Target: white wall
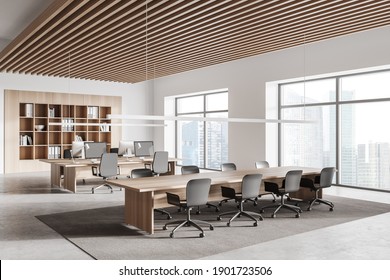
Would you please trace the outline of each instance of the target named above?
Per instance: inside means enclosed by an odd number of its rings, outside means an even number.
[[[229,88],[229,117],[266,118],[266,83],[272,81],[291,79],[299,77],[325,74],[335,72],[340,72],[372,67],[381,67],[385,65],[390,66],[390,26],[354,34],[307,45],[283,50],[253,57],[191,71],[154,80],[154,113],[159,115],[164,113],[164,97],[181,94],[223,88]],[[272,146],[273,154],[267,153],[266,141],[277,142],[276,138],[266,137],[265,124],[256,124],[230,123],[229,128],[229,160],[235,162],[239,168],[248,168],[253,167],[254,161],[265,159],[270,160],[272,165],[276,165],[275,145]],[[155,142],[164,142],[163,131],[155,130]]]
[[[152,114],[153,96],[147,91],[147,87],[145,83],[136,84],[136,85],[122,83],[102,82],[87,80],[61,78],[16,74],[0,73],[0,108],[1,112],[0,117],[0,173],[4,172],[4,142],[4,127],[4,89],[55,92],[66,92],[78,94],[85,94],[108,95],[122,96],[122,114]],[[153,139],[153,129],[142,127],[122,127],[122,139],[140,140]],[[119,144],[112,143],[114,147]]]

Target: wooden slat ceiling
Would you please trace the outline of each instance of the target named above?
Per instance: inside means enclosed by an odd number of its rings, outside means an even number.
[[[290,47],[383,26],[390,24],[390,0],[278,0],[273,1],[227,0],[208,1],[202,0],[142,0],[130,1],[108,0],[57,0],[40,16],[0,53],[0,71],[132,83],[169,75]]]

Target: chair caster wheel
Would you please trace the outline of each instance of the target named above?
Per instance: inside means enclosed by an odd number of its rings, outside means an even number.
[[[311,211],[313,209],[310,207],[306,209],[308,210],[306,211]]]
[[[230,227],[230,222],[229,223],[228,221],[227,226]]]
[[[257,227],[258,225],[257,221],[256,223],[255,221],[253,224],[254,227]]]
[[[334,211],[333,207],[328,210],[332,212]]]
[[[220,206],[222,206],[222,203],[217,204]]]
[[[275,203],[277,201],[275,199],[271,202]]]
[[[260,213],[264,213],[264,210],[262,209],[261,208]]]
[[[221,217],[219,215],[217,218],[218,221],[221,221]]]
[[[169,238],[171,238],[175,237],[174,236],[173,232],[172,234],[171,232],[169,236],[171,237]]]
[[[198,211],[197,210],[196,215],[199,215],[200,213],[200,211]]]
[[[298,213],[302,213],[302,210],[301,209],[297,210],[300,212]]]
[[[263,217],[261,215],[259,218],[259,221],[263,221]]]
[[[218,208],[217,207],[215,212],[220,212],[220,209]]]
[[[204,233],[200,233],[199,236],[199,237],[203,238],[205,236]]]
[[[163,230],[167,230],[167,228],[164,224],[163,229]]]
[[[300,216],[300,214],[296,214],[295,217],[295,218],[299,218]]]
[[[94,194],[94,189],[92,188],[91,192],[92,190],[92,194]]]
[[[214,228],[211,224],[209,228],[211,229],[209,230],[214,230]]]
[[[171,216],[167,216],[167,220],[169,220],[173,218]]]
[[[276,218],[276,214],[272,214],[271,217],[272,218]]]
[[[255,202],[254,201],[253,206],[257,206],[257,202]]]

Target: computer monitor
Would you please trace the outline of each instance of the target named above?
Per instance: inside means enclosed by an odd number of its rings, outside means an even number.
[[[134,141],[134,152],[136,157],[148,157],[153,155],[154,153],[154,148],[153,141]]]
[[[118,156],[129,155],[127,156],[135,154],[134,153],[134,146],[133,141],[123,140],[121,140],[119,141]]]
[[[75,158],[84,158],[84,142],[82,141],[73,141],[72,144],[72,157]]]
[[[89,143],[85,143],[84,148],[85,146],[85,158],[88,159],[96,159],[101,158],[101,155],[106,152],[107,152],[107,143],[105,142],[87,142]]]

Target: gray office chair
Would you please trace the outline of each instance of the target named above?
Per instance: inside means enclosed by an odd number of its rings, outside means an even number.
[[[275,218],[278,211],[283,208],[292,211],[296,213],[296,218],[299,218],[302,211],[300,207],[292,205],[286,204],[284,200],[288,195],[290,193],[298,191],[300,187],[300,183],[303,170],[292,170],[287,172],[285,178],[282,182],[282,185],[279,189],[279,185],[277,183],[273,182],[264,181],[265,191],[271,192],[276,195],[281,197],[281,202],[278,204],[274,204],[263,207],[260,211],[260,213],[264,213],[264,209],[271,208],[276,208],[271,217]]]
[[[195,165],[186,165],[188,166],[183,166],[181,167],[181,171],[182,175],[191,174],[195,174],[200,173],[199,167]],[[170,193],[167,193],[167,202],[172,205],[178,206],[179,207],[178,211],[181,212],[182,208],[181,206],[182,204],[179,196],[175,195],[173,196],[172,197]],[[216,212],[219,212],[219,208],[217,206],[207,202],[206,205],[209,207],[214,207],[216,210]],[[200,214],[200,206],[198,206],[196,213],[196,214]]]
[[[256,161],[255,164],[256,169],[264,168],[268,168],[270,167],[268,162],[266,161]]]
[[[235,200],[239,202],[239,207],[238,211],[232,211],[223,213],[219,215],[217,219],[220,220],[222,216],[234,214],[234,216],[228,221],[227,226],[230,226],[231,223],[235,218],[243,216],[247,217],[254,221],[254,226],[258,226],[257,219],[253,216],[259,216],[259,220],[262,222],[263,218],[260,214],[244,210],[243,207],[245,201],[249,199],[255,199],[259,193],[262,176],[261,174],[248,174],[243,177],[241,188],[241,193],[236,193],[235,196]],[[235,189],[230,189],[235,193]]]
[[[163,174],[168,172],[168,152],[164,151],[156,151],[154,154],[153,160],[151,165],[151,169],[153,173],[154,176],[160,176],[160,174]],[[167,219],[171,219],[172,218],[170,214],[166,211],[161,209],[153,209],[157,212],[167,215]]]
[[[222,206],[222,203],[225,202],[225,203],[231,200],[235,199],[235,193],[233,193],[229,187],[221,186],[221,191],[223,199],[219,202],[219,206]],[[237,169],[235,164],[233,163],[222,163],[221,166],[221,171],[233,171]]]
[[[194,179],[189,181],[186,186],[186,200],[182,202],[181,207],[185,209],[187,213],[187,216],[185,220],[173,221],[165,224],[163,228],[165,231],[168,226],[177,224],[170,234],[170,237],[173,238],[176,231],[184,226],[192,226],[196,228],[201,231],[199,237],[205,237],[204,231],[199,224],[205,224],[209,226],[210,230],[214,229],[213,225],[205,221],[196,220],[192,220],[190,215],[192,208],[201,205],[205,205],[208,199],[211,181],[211,179],[207,178],[202,178],[200,179]]]
[[[154,175],[156,176],[160,176],[160,174],[163,174],[168,172],[168,152],[164,151],[156,151],[154,154],[153,160],[151,164],[151,169]]]
[[[269,168],[270,166],[268,162],[269,161],[256,161],[255,164],[255,168],[258,169],[265,168]],[[274,194],[271,192],[269,193],[264,193],[258,196],[258,198],[260,198],[265,195],[268,195],[269,194],[273,196],[273,202],[276,202],[276,198]],[[254,200],[257,201],[257,200],[258,199]],[[254,203],[255,205],[257,204],[255,203]]]
[[[317,203],[321,203],[329,206],[330,207],[329,211],[333,211],[334,209],[334,204],[330,201],[323,199],[319,198],[318,196],[319,191],[325,188],[331,187],[334,175],[336,171],[337,170],[333,167],[326,167],[321,170],[321,171],[320,175],[315,177],[314,181],[310,179],[306,178],[302,178],[301,181],[301,187],[308,188],[315,192],[315,197],[314,199],[310,201],[310,205],[306,210],[311,211],[314,204]]]
[[[102,177],[105,181],[104,183],[96,187],[92,187],[92,193],[94,193],[96,189],[98,189],[105,186],[109,188],[111,190],[111,194],[113,191],[112,186],[107,183],[106,180],[117,176],[118,169],[118,155],[114,153],[104,153],[101,157],[99,167],[93,167],[92,172],[94,176]]]
[[[154,175],[151,169],[145,168],[139,168],[137,169],[133,169],[131,172],[131,178],[152,177],[154,176]],[[154,211],[159,213],[167,215],[167,219],[171,219],[172,217],[169,212],[166,211],[162,209],[154,209]]]

